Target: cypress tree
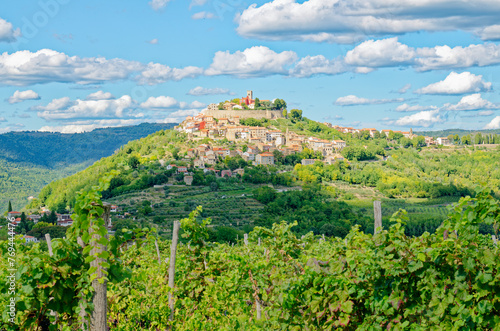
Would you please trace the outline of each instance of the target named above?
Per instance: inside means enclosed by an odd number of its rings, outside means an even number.
[[[8,212],[9,212],[13,211],[11,203],[11,201],[9,201],[8,208]]]
[[[54,210],[52,210],[50,215],[49,216],[49,223],[51,223],[55,225],[57,225],[57,216]]]

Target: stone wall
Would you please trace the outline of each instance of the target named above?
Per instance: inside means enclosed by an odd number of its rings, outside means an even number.
[[[238,115],[240,119],[245,118],[253,118],[260,119],[264,118],[271,119],[283,118],[282,110],[231,110],[233,111],[225,110],[210,110],[206,109],[201,112],[205,115],[212,116],[215,118],[232,118]]]

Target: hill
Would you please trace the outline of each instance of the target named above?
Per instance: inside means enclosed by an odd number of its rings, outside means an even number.
[[[135,126],[97,129],[90,132],[70,134],[39,132],[11,132],[0,135],[0,206],[6,206],[11,199],[14,208],[19,209],[26,204],[29,196],[36,196],[44,186],[53,181],[68,176],[84,169],[96,161],[111,154],[121,146],[132,140],[138,139],[160,130],[172,128],[175,124],[156,124],[145,123]]]
[[[460,137],[468,135],[474,135],[478,133],[481,133],[482,135],[499,134],[500,134],[500,129],[490,130],[473,130],[453,129],[446,129],[448,130],[430,131],[415,131],[415,133],[420,135],[434,137],[448,137],[449,135],[453,135],[458,134]]]
[[[497,162],[500,150],[492,146],[421,146],[419,137],[409,139],[402,137],[390,139],[383,134],[373,138],[368,134],[346,134],[316,122],[303,118],[299,120],[280,119],[272,121],[266,119],[242,121],[243,125],[260,125],[270,131],[293,132],[303,142],[294,153],[288,148],[273,150],[274,164],[269,166],[256,165],[244,157],[242,150],[249,148],[248,141],[220,137],[210,138],[194,137],[190,134],[171,130],[163,130],[137,141],[131,141],[111,156],[102,159],[83,171],[64,179],[51,183],[40,192],[39,199],[29,206],[35,208],[43,205],[55,210],[74,206],[76,191],[90,189],[104,174],[113,170],[120,171],[111,182],[110,188],[102,193],[105,199],[118,207],[119,212],[113,221],[127,225],[158,226],[160,235],[167,235],[173,221],[185,217],[198,205],[204,206],[203,216],[212,218],[215,226],[231,226],[247,232],[255,225],[269,226],[274,222],[285,219],[299,221],[296,231],[303,234],[312,231],[317,234],[344,236],[355,223],[369,232],[373,199],[384,200],[384,219],[388,220],[392,213],[403,207],[410,212],[415,223],[408,227],[409,234],[420,234],[424,231],[433,231],[447,213],[446,205],[472,192],[477,182],[488,182],[495,194],[499,195],[500,171],[492,166]],[[340,138],[348,145],[336,154],[340,161],[329,162],[313,144]],[[209,157],[196,155],[200,149],[218,154],[212,165],[200,164],[200,158]],[[338,205],[344,212],[340,214],[332,206],[340,200],[348,205]],[[230,171],[229,177],[221,176],[223,170]],[[178,172],[173,165],[187,169]]]

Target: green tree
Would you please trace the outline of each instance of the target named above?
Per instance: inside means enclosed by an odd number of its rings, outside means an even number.
[[[137,169],[140,163],[139,159],[135,156],[131,156],[133,157],[130,157],[128,161],[128,165],[133,169]]]
[[[284,164],[285,160],[285,158],[283,154],[280,150],[276,149],[273,152],[275,163],[278,165]]]
[[[218,191],[219,187],[218,182],[216,181],[212,181],[209,186],[211,191],[213,192]]]
[[[53,209],[48,217],[48,223],[50,223],[56,225],[57,223],[57,216],[55,211]]]
[[[267,204],[275,200],[277,195],[276,191],[272,188],[267,186],[264,186],[253,190],[253,197],[258,201],[264,204]]]
[[[463,145],[470,145],[471,143],[471,139],[470,135],[464,135],[466,136],[462,136],[461,141]]]
[[[286,109],[286,102],[282,99],[275,99],[274,104],[274,108],[279,110],[284,109]]]
[[[425,137],[423,136],[418,136],[412,139],[412,143],[415,148],[420,147],[424,147],[426,146]]]
[[[37,229],[47,227],[54,226],[53,224],[45,222],[40,221],[38,222],[34,225],[32,229]]]
[[[219,226],[218,228],[217,226],[215,233],[213,237],[212,236],[208,239],[222,243],[236,243],[237,237],[238,239],[238,234],[239,234],[237,230],[231,227],[223,226]]]
[[[475,142],[475,144],[482,144],[484,141],[483,137],[481,133],[477,133],[474,138]]]
[[[67,205],[65,201],[61,201],[57,204],[56,208],[56,212],[62,214],[67,213]]]
[[[254,109],[256,109],[262,106],[261,105],[259,98],[255,98],[254,103]]]
[[[302,119],[302,110],[297,109],[293,109],[290,111],[290,115],[293,121],[298,121]]]
[[[283,109],[282,114],[284,118],[288,118],[288,113],[287,109]]]
[[[9,199],[8,208],[8,212],[12,212],[13,211],[11,202]]]
[[[310,121],[308,124],[308,129],[309,131],[317,133],[322,131],[322,129],[318,122],[314,121]],[[369,134],[368,135],[369,137]]]

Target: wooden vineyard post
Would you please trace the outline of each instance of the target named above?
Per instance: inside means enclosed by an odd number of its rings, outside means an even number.
[[[492,239],[495,246],[498,245],[498,240],[495,235],[492,235]]]
[[[261,239],[262,238],[258,237],[258,246],[261,246]]]
[[[84,331],[89,330],[89,327],[88,322],[86,319],[86,312],[84,308],[85,303],[86,305],[86,300],[83,294],[80,300],[81,300],[79,304],[80,310],[79,317],[82,322],[81,326],[81,330]],[[79,246],[83,249],[85,248],[85,244],[80,236],[77,237],[77,242]]]
[[[169,271],[169,276],[168,285],[170,289],[169,298],[169,307],[171,311],[170,317],[170,321],[173,321],[174,317],[174,297],[173,293],[175,284],[175,271],[176,255],[178,240],[179,227],[180,227],[179,221],[175,221],[173,228],[173,234],[171,248],[171,253]]]
[[[244,242],[245,246],[248,246],[248,234],[245,233],[244,236]]]
[[[46,233],[45,236],[48,248],[49,256],[53,256],[52,244],[51,243],[51,238],[49,233]],[[56,324],[58,317],[57,312],[51,311],[50,310],[50,314],[53,316],[55,316]],[[54,298],[52,297],[49,299],[54,300]]]
[[[53,256],[53,252],[51,242],[51,238],[49,233],[46,233],[45,236],[48,248],[49,256]]]
[[[107,260],[97,256],[108,249],[103,245],[98,242],[102,237],[92,229],[92,222],[89,230],[92,235],[91,246],[92,244],[91,255],[96,257],[90,264],[91,267],[95,267],[96,269],[95,273],[97,276],[92,282],[92,286],[94,290],[93,299],[94,310],[90,319],[90,331],[103,331],[107,330],[107,283],[104,277],[107,275],[105,273],[106,269],[101,265]],[[109,224],[110,212],[111,207],[108,205],[104,205],[104,211],[102,216],[105,228]]]
[[[381,228],[382,226],[382,216],[381,201],[374,201],[374,234],[377,234],[377,228]]]
[[[261,305],[259,300],[257,298],[256,303],[256,308],[257,320],[260,320],[261,318]]]
[[[161,257],[158,244],[157,238],[155,238],[155,244],[158,260],[159,265],[161,265]]]

